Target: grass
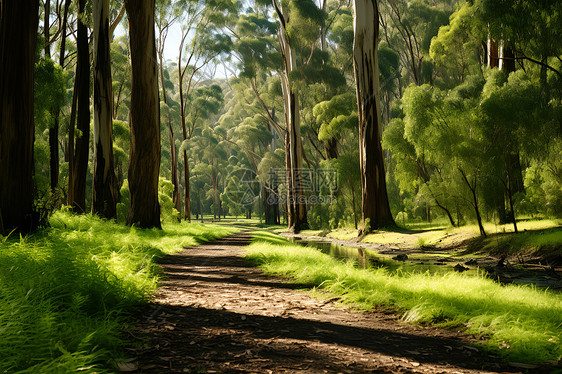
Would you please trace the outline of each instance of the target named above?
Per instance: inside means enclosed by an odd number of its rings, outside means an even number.
[[[359,269],[354,262],[339,261],[315,249],[292,244],[274,234],[256,233],[254,240],[248,249],[247,258],[271,274],[292,277],[295,281],[312,284],[332,296],[339,296],[344,303],[367,310],[379,305],[395,308],[403,313],[403,319],[410,322],[435,324],[446,327],[464,327],[468,333],[483,337],[483,347],[513,361],[533,363],[562,359],[562,294],[526,286],[509,285],[504,286],[482,276],[473,276],[452,272],[444,274],[437,274],[414,272],[391,272],[384,268]]]
[[[58,211],[51,217],[51,227],[24,237],[0,237],[0,372],[93,372],[98,373],[116,370],[111,364],[120,358],[122,341],[119,335],[127,318],[127,312],[133,306],[148,300],[158,286],[158,268],[154,262],[155,258],[179,250],[184,246],[197,244],[230,233],[234,229],[216,225],[184,224],[165,225],[163,230],[142,230],[119,225],[87,215],[77,216]]]
[[[406,223],[406,228],[398,228],[390,230],[380,230],[366,235],[361,241],[365,243],[382,244],[390,244],[405,248],[411,249],[436,246],[445,247],[457,245],[462,242],[469,241],[474,241],[472,253],[478,250],[503,253],[510,247],[512,253],[533,249],[540,253],[541,249],[548,246],[550,250],[562,247],[562,222],[555,220],[542,219],[538,220],[523,220],[518,222],[519,234],[513,236],[513,224],[498,225],[491,223],[484,223],[485,230],[489,234],[487,239],[480,238],[479,229],[475,224],[458,227],[446,226],[440,221],[433,223]],[[327,233],[328,237],[341,240],[351,240],[356,239],[358,234],[357,230],[347,229],[337,229]]]

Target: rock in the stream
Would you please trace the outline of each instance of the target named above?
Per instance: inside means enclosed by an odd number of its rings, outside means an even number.
[[[453,268],[455,271],[462,272],[470,269],[466,267],[459,263],[460,264],[455,265]]]

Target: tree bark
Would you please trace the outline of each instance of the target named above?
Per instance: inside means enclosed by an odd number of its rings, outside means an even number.
[[[33,206],[34,183],[32,179],[33,167],[34,117],[33,113],[35,52],[37,35],[39,2],[35,0],[22,0],[18,1],[0,0],[0,7],[0,233],[4,235],[13,230],[29,231],[35,228],[38,222]]]
[[[94,0],[93,68],[94,84],[94,165],[92,196],[92,212],[106,218],[116,218],[117,182],[114,168],[112,131],[113,121],[112,116],[113,112],[112,103],[113,99],[109,39],[109,0]]]
[[[354,0],[354,46],[353,50],[359,123],[359,146],[361,177],[362,203],[362,227],[359,234],[363,234],[371,230],[395,225],[390,209],[387,195],[383,155],[380,138],[381,133],[378,59],[377,55],[379,35],[378,20],[379,16],[377,0]]]
[[[72,177],[70,183],[68,198],[68,202],[76,213],[86,213],[86,181],[88,169],[89,148],[90,134],[90,96],[89,92],[90,80],[90,71],[88,33],[86,25],[82,22],[82,18],[78,16],[77,39],[77,59],[76,78],[78,82],[76,89],[78,90],[77,103],[77,128],[80,133],[75,143],[75,152],[72,164]],[[86,0],[78,0],[79,14],[82,15],[85,10]]]
[[[160,215],[160,208],[158,198],[158,185],[160,161],[160,113],[158,89],[156,49],[155,39],[154,18],[155,4],[154,0],[126,0],[125,5],[129,20],[129,29],[131,52],[131,63],[132,67],[130,117],[131,137],[129,172],[130,204],[129,216],[127,221],[128,225],[137,224],[142,228],[154,227],[161,228]]]
[[[499,67],[499,62],[500,62],[499,58],[498,49],[497,43],[489,36],[488,38],[487,45],[487,64],[489,68]]]

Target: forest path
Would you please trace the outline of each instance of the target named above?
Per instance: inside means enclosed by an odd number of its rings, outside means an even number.
[[[184,249],[181,253],[168,256],[160,261],[165,278],[153,302],[139,311],[137,328],[130,332],[138,344],[129,350],[139,371],[145,373],[185,372],[194,373],[457,373],[520,372],[469,345],[474,339],[457,332],[417,326],[401,322],[396,315],[385,310],[361,313],[336,305],[331,300],[321,301],[304,291],[310,285],[290,283],[286,280],[267,276],[243,259],[244,246],[249,244],[252,236],[245,231],[210,243]]]

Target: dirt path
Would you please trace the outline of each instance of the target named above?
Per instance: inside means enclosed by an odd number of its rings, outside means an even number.
[[[240,233],[208,244],[187,248],[181,253],[167,257],[161,261],[166,278],[153,303],[139,311],[139,326],[130,333],[138,344],[128,350],[141,373],[181,372],[196,373],[453,373],[518,372],[522,370],[503,364],[496,358],[487,355],[468,345],[473,339],[456,332],[414,326],[400,322],[394,314],[383,311],[364,313],[350,311],[336,305],[331,301],[319,301],[301,290],[308,285],[290,283],[285,280],[266,276],[258,269],[251,267],[242,256],[243,247],[249,243],[250,234]]]

